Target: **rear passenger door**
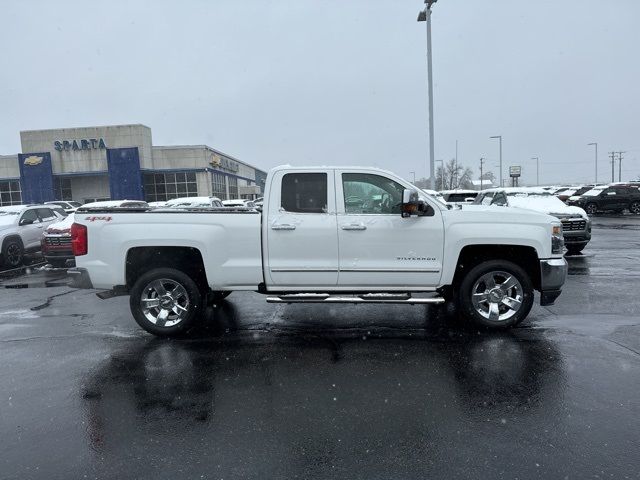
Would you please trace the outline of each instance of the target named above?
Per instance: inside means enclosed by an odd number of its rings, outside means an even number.
[[[334,175],[333,170],[314,171],[310,170],[288,170],[274,173],[272,186],[280,186],[271,189],[268,205],[267,217],[263,224],[263,247],[265,258],[265,276],[271,290],[303,290],[336,285],[338,276],[338,245],[336,215]]]

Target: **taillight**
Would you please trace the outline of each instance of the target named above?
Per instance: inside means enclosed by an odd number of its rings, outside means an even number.
[[[73,223],[70,230],[71,236],[71,245],[74,256],[80,256],[88,254],[88,246],[87,227],[83,225],[77,223]]]

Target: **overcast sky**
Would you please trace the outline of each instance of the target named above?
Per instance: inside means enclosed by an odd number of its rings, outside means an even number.
[[[3,20],[0,30],[0,155],[20,152],[19,130],[139,123],[151,126],[154,145],[207,144],[264,169],[280,164],[353,164],[382,166],[411,180],[411,170],[423,177],[427,167],[426,24],[415,22],[422,0],[313,0],[117,1],[46,1],[9,0],[1,2]],[[498,174],[498,144],[488,136],[502,134],[505,177],[508,165],[523,165],[523,181],[535,183],[535,156],[539,156],[541,182],[594,181],[593,141],[599,142],[599,180],[610,180],[611,171],[606,152],[624,150],[623,179],[640,177],[640,2],[636,0],[537,0],[440,0],[433,8],[435,143],[436,159],[452,159],[459,141],[458,162],[479,172],[479,157],[487,157],[486,167]]]

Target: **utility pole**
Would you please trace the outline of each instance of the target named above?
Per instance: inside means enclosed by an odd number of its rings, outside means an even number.
[[[537,160],[536,161],[536,176],[537,182],[536,180],[536,185],[540,186],[539,177],[539,157],[537,156],[533,157],[530,158]]]
[[[480,190],[483,190],[483,167],[484,159],[482,156],[480,159]]]
[[[614,182],[615,180],[614,176],[615,164],[615,153],[617,152],[609,152],[609,155],[611,159],[611,181]]]
[[[621,176],[623,154],[627,152],[621,151],[619,153],[618,151],[619,167],[619,179],[620,183],[622,181]]]
[[[503,185],[503,181],[502,156],[502,135],[498,135],[496,136],[492,136],[489,138],[494,139],[499,139],[499,163],[500,173],[499,177],[500,183],[500,187],[504,186]]]
[[[595,146],[595,184],[597,184],[598,178],[598,144],[597,142],[593,142],[588,144],[588,146]]]
[[[435,190],[435,181],[434,138],[433,101],[433,89],[432,66],[432,52],[431,29],[431,7],[438,0],[424,0],[425,6],[424,10],[420,11],[417,20],[419,22],[426,21],[427,50],[428,84],[428,104],[429,120],[429,168],[431,180],[430,185],[432,190]]]

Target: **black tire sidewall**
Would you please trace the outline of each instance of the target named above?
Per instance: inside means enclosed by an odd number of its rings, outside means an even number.
[[[180,270],[169,268],[158,268],[141,275],[130,290],[130,308],[135,320],[143,329],[152,334],[158,336],[167,337],[178,336],[186,333],[196,324],[197,320],[204,311],[201,292],[195,282],[186,274]],[[159,327],[152,323],[144,316],[140,303],[140,297],[145,287],[151,282],[161,278],[165,278],[170,279],[182,285],[185,289],[189,298],[190,308],[184,320],[176,325],[169,327]]]
[[[578,245],[574,246],[567,246],[567,253],[572,254],[577,254],[581,253],[586,246],[587,245]]]
[[[512,327],[524,320],[532,308],[534,299],[534,290],[532,282],[528,274],[519,266],[512,262],[504,260],[489,260],[481,263],[472,268],[465,276],[460,283],[458,290],[458,300],[460,307],[460,311],[466,320],[470,320],[477,325],[487,328],[496,329],[504,329]],[[471,300],[471,291],[476,281],[483,275],[492,271],[503,271],[515,276],[520,283],[523,289],[523,303],[519,311],[508,320],[499,322],[492,322],[476,312]]]
[[[24,257],[24,249],[22,243],[16,239],[10,239],[5,241],[2,247],[2,262],[4,266],[8,266],[14,268],[19,267],[23,261]],[[8,260],[7,251],[11,245],[17,245],[20,250],[20,258],[16,264],[10,264]]]

